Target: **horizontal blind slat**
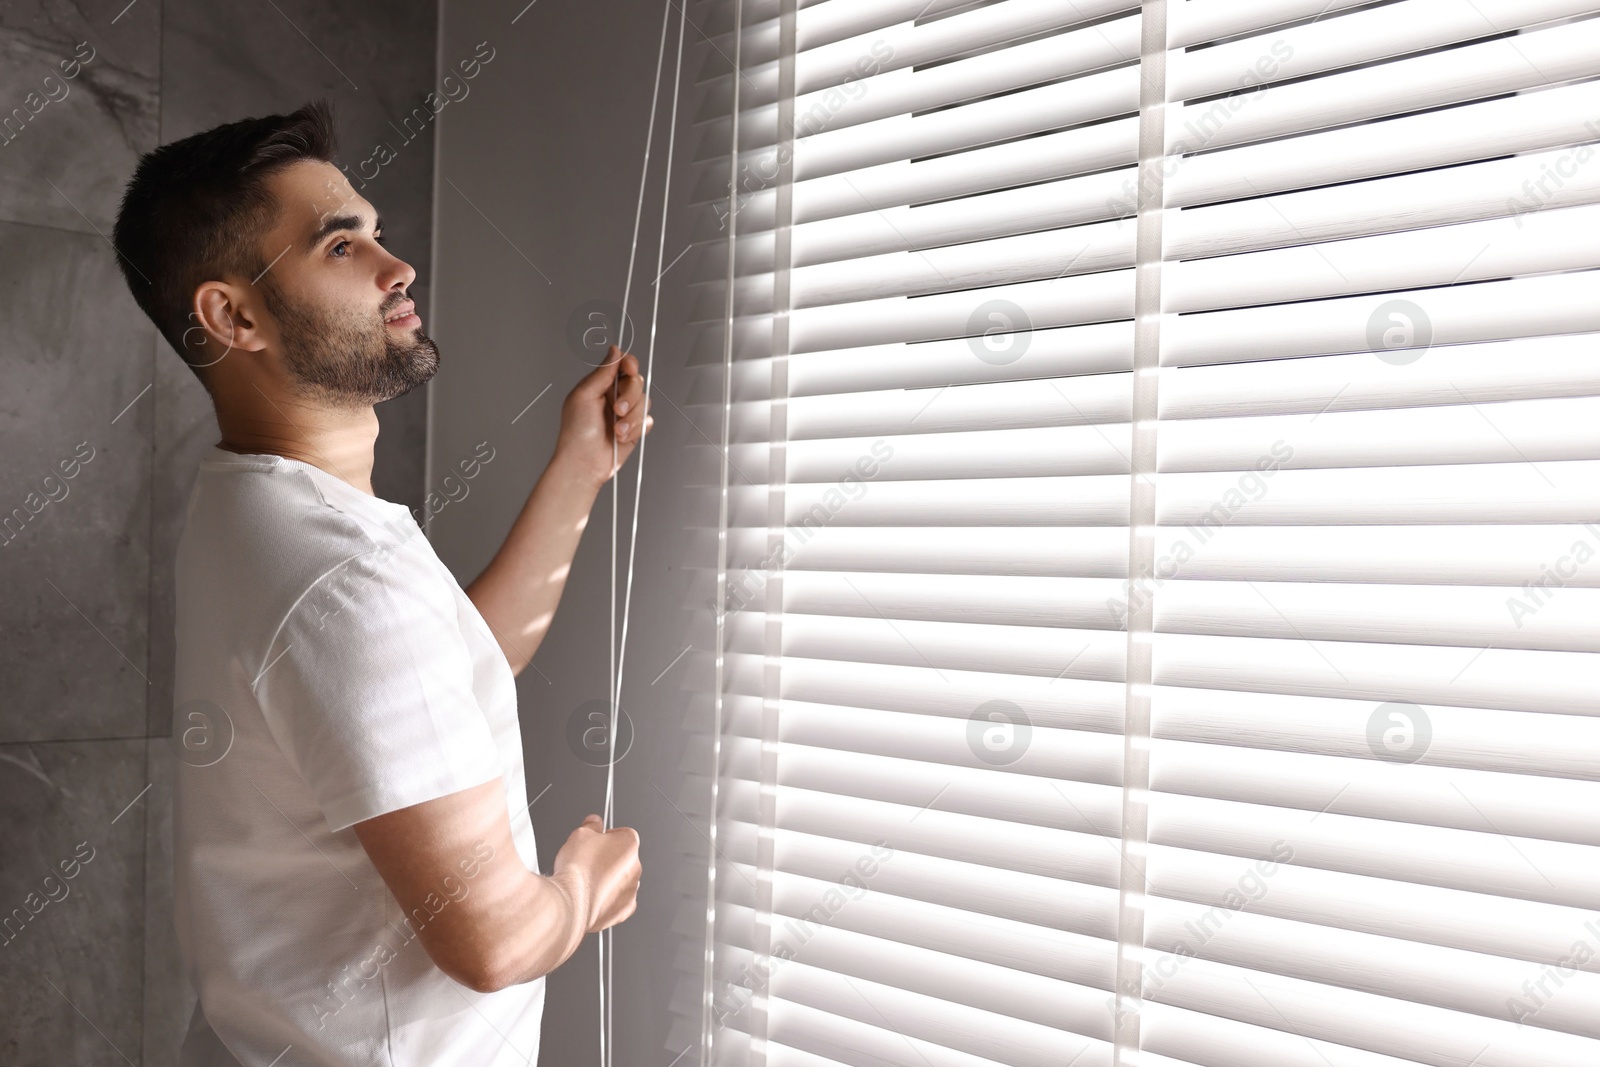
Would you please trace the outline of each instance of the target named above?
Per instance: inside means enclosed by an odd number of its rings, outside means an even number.
[[[781,1032],[780,1021],[787,1002],[794,1001],[886,1028],[901,1039],[915,1038],[977,1054],[989,1055],[1016,1067],[1058,1067],[1083,1049],[1092,1040],[1066,1031],[923,995],[864,979],[854,979],[796,962],[774,972],[768,1006],[773,1032]]]
[[[1168,794],[1207,797],[1242,803],[1304,808],[1397,823],[1500,833],[1512,836],[1590,846],[1600,843],[1600,831],[1586,816],[1600,804],[1600,782],[1396,762],[1366,754],[1361,758],[1299,753],[1272,748],[1159,739],[1152,742],[1151,788]],[[1372,748],[1382,752],[1382,737]]]
[[[1525,994],[1524,983],[1534,984],[1544,977],[1544,965],[1346,930],[1332,930],[1314,924],[1257,915],[1245,910],[1208,909],[1188,903],[1146,898],[1146,958],[1153,964],[1165,955],[1181,968],[1187,961],[1185,950],[1192,950],[1196,957],[1256,972],[1286,976],[1337,989],[1352,989],[1401,1001],[1515,1023],[1521,1020],[1507,1006]],[[1563,982],[1562,993],[1537,1015],[1538,1026],[1593,1039],[1600,1035],[1600,975],[1576,973]],[[1283,952],[1284,945],[1294,945],[1294,952]],[[1159,995],[1158,991],[1146,990],[1146,997]]]
[[[1566,961],[1591,973],[1600,971],[1600,960],[1571,961],[1573,943],[1583,937],[1594,916],[1579,909],[1391,879],[1381,874],[1353,874],[1258,858],[1218,854],[1164,845],[1150,847],[1145,867],[1149,897],[1190,902],[1207,908],[1212,921],[1195,924],[1201,933],[1243,909],[1259,914],[1551,965]],[[1493,913],[1497,920],[1485,923],[1483,915]]]
[[[1567,715],[1594,715],[1593,681],[1600,662],[1593,654],[1511,649],[1388,644],[1376,642],[1328,642],[1183,634],[1159,634],[1154,645],[1157,684],[1218,690],[1420,703],[1445,703],[1466,707],[1512,709]],[[1528,685],[1529,678],[1541,679],[1538,687]]]
[[[1401,1063],[1451,1067],[1476,1060],[1476,1067],[1526,1067],[1530,1062],[1551,1067],[1581,1067],[1592,1059],[1594,1044],[1588,1039],[1474,1015],[1197,959],[1190,961],[1151,1001],[1189,1009],[1191,1015],[1164,1017],[1189,1022],[1209,1014],[1249,1025],[1225,1028],[1231,1033],[1222,1047],[1241,1050],[1231,1062],[1251,1067],[1285,1063],[1284,1059],[1253,1057],[1253,1049],[1286,1049],[1309,1040],[1327,1042],[1334,1054],[1341,1045],[1397,1058]],[[1201,1031],[1187,1025],[1166,1029],[1151,1021],[1147,1043],[1155,1049],[1180,1052],[1219,1047],[1200,1038]],[[1315,1046],[1312,1055],[1286,1061],[1293,1063],[1319,1062]],[[1154,1005],[1140,1014],[1155,1020]]]
[[[1249,857],[1270,856],[1280,841],[1292,844],[1295,864],[1594,911],[1600,894],[1592,876],[1593,848],[1560,842],[1503,836],[1488,828],[1478,831],[1403,823],[1308,810],[1187,796],[1151,805],[1150,843]]]
[[[1098,1016],[1110,986],[1114,944],[1086,945],[1079,939],[1045,936],[1045,943],[1090,949],[1097,965],[1076,967],[1101,987],[1057,978],[1048,973],[1027,971],[847,927],[860,905],[870,905],[875,894],[861,896],[835,888],[838,923],[805,922],[778,910],[773,915],[774,956],[784,961],[773,965],[774,977],[793,964],[814,967],[842,976],[876,982],[886,987],[974,1007],[1004,1018],[1074,1032],[1098,1028]],[[827,913],[831,903],[824,900],[814,905],[815,911]],[[879,912],[889,921],[895,913],[886,906]],[[1059,969],[1041,960],[1048,972]],[[888,924],[875,924],[875,932]]]
[[[1397,3],[1317,19],[1309,24],[1279,29],[1198,49],[1174,48],[1168,52],[1167,100],[1183,100],[1250,88],[1265,82],[1307,78],[1311,75],[1474,40],[1593,11],[1592,0],[1476,0],[1468,6],[1449,0],[1403,0]]]
[[[1164,686],[1153,687],[1151,736],[1158,739],[1254,747],[1269,751],[1363,758],[1379,754],[1368,731],[1374,718],[1387,726],[1383,705],[1366,700]],[[1404,709],[1414,718],[1426,720],[1426,736],[1412,761],[1421,766],[1443,766],[1600,782],[1600,764],[1593,756],[1600,748],[1600,716],[1571,716],[1502,708],[1476,708],[1451,705],[1440,700]]]
[[[1247,96],[1172,106],[1167,151],[1177,154],[1285,137],[1299,133],[1474,100],[1600,74],[1600,20],[1588,20],[1402,59],[1368,67],[1260,89]]]
[[[858,989],[845,988],[832,999],[807,998],[806,1002],[786,1001],[768,1017],[768,1040],[781,1050],[784,1043],[812,1050],[822,1049],[852,1064],[862,1063],[865,1056],[876,1067],[1014,1067],[1018,1063],[1069,1062],[1071,1056],[1078,1056],[1076,1067],[1111,1067],[1110,1045],[1098,1042],[1048,1047],[1039,1053],[1044,1059],[996,1060],[902,1033],[870,1014],[871,1001],[865,1000],[867,986]]]
[[[1190,366],[1258,360],[1263,350],[1280,359],[1327,354],[1364,353],[1402,365],[1433,346],[1600,331],[1600,272],[1584,271],[1419,290],[1334,298],[1307,304],[1290,304],[1176,316],[1164,322],[1163,366]],[[1408,314],[1413,332],[1390,338],[1386,333],[1397,307]]]
[[[1580,144],[1594,139],[1594,115],[1600,111],[1600,83],[1592,80],[1468,104],[1298,135],[1289,143],[1273,140],[1169,159],[1171,174],[1164,185],[1168,207],[1186,207],[1469,162],[1505,155]]]
[[[1580,271],[1600,265],[1600,252],[1582,236],[1600,224],[1600,206],[1586,206],[1543,210],[1529,217],[1502,218],[1430,228],[1424,233],[1392,233],[1169,264],[1163,292],[1164,311],[1195,312],[1260,304],[1276,304],[1357,293],[1411,289],[1557,271]]]
[[[1044,83],[1083,76],[1138,59],[1138,14],[951,62],[915,68],[899,63],[892,36],[872,35],[858,39],[849,65],[829,64],[850,80],[797,94],[792,105],[796,138],[807,142],[810,166],[828,170],[820,160],[865,136],[878,140],[895,129],[912,130],[925,137],[943,123],[929,123],[925,114],[1001,94],[1013,95]],[[776,106],[760,94],[740,116],[740,149],[754,168],[776,139]],[[724,108],[695,154],[696,164],[727,159],[731,124]],[[882,124],[873,135],[837,136],[867,124]],[[1001,115],[995,108],[984,109],[1005,122],[1025,121],[1021,115]],[[1090,107],[1087,98],[1073,107]],[[801,82],[812,79],[803,70]],[[1085,98],[1093,89],[1086,84]]]

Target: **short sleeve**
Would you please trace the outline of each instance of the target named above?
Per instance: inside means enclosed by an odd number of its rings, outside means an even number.
[[[493,733],[473,690],[474,668],[461,631],[454,596],[442,573],[417,560],[414,553],[377,550],[356,555],[333,568],[301,596],[279,627],[254,688],[269,729],[335,832],[369,818],[484,783],[503,773]]]

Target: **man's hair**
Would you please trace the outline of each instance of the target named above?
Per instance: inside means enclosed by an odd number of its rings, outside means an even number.
[[[255,281],[269,265],[260,246],[279,218],[279,204],[265,184],[269,176],[299,161],[336,162],[336,126],[331,104],[319,97],[290,114],[241,119],[159,147],[142,156],[124,192],[112,235],[120,268],[136,302],[204,385],[200,366],[205,364],[204,334],[191,319],[193,293],[202,282],[239,277]]]

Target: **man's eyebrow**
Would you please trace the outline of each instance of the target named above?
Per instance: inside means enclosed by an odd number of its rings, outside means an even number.
[[[309,255],[325,237],[342,230],[361,231],[364,218],[354,214],[326,217],[308,240],[306,250]],[[381,215],[375,217],[374,232],[382,232],[384,225],[384,221]]]

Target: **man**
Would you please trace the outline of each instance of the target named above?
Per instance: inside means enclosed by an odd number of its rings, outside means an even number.
[[[439,560],[408,509],[374,496],[370,481],[378,423],[373,407],[431,379],[439,359],[408,294],[416,271],[383,248],[382,221],[336,166],[333,115],[321,100],[290,114],[239,121],[158,148],[142,158],[123,198],[113,240],[134,298],[210,392],[222,438],[200,462],[177,552],[175,922],[186,971],[200,998],[181,1054],[182,1067],[535,1063],[546,974],[570,957],[584,938],[633,914],[640,873],[637,833],[588,817],[556,854],[551,876],[538,875],[513,684],[545,634],[593,501],[650,426],[636,359],[617,350],[565,398],[556,450],[497,556],[464,591]]]

